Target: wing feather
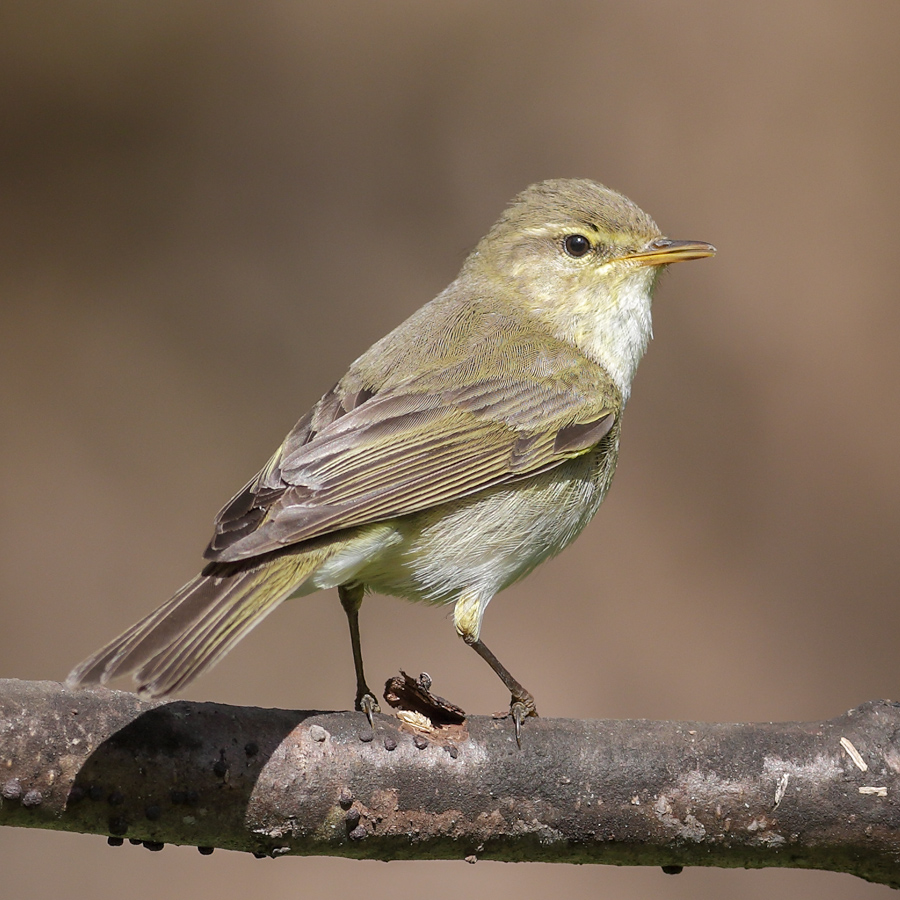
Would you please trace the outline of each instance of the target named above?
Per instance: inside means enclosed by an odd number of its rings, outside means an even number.
[[[576,350],[543,335],[530,333],[520,345],[481,335],[468,356],[410,378],[398,377],[378,385],[360,373],[366,357],[297,425],[264,469],[220,512],[206,558],[221,561],[244,559],[346,528],[413,513],[551,468],[596,446],[612,429],[620,403],[617,390],[599,367],[579,356]],[[513,378],[499,350],[515,355],[521,366]]]

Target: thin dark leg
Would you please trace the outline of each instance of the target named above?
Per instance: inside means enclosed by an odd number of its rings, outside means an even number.
[[[520,744],[520,735],[521,727],[527,717],[538,715],[533,695],[521,685],[481,640],[465,641],[485,660],[500,678],[511,693],[510,713],[514,721],[517,744]]]
[[[363,667],[359,626],[359,611],[364,595],[364,589],[362,585],[341,585],[338,589],[341,603],[347,616],[350,632],[357,686],[355,708],[365,713],[372,727],[374,728],[373,713],[380,712],[380,707],[374,695],[368,687],[366,683]]]

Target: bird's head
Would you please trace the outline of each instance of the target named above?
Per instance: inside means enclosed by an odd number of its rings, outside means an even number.
[[[534,184],[519,194],[469,257],[464,270],[490,285],[491,292],[537,317],[559,337],[574,343],[582,352],[605,367],[627,398],[634,372],[651,335],[651,296],[660,271],[670,263],[712,256],[716,250],[705,242],[672,240],[664,237],[654,220],[625,196],[587,179],[557,179]]]

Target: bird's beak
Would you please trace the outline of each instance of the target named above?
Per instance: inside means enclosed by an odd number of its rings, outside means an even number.
[[[657,238],[652,241],[640,252],[627,255],[621,259],[643,266],[656,266],[713,256],[717,250],[710,243],[695,241],[676,241],[665,238]]]

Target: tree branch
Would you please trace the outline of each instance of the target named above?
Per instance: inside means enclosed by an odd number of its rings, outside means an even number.
[[[510,722],[477,716],[425,735],[391,716],[377,716],[374,734],[361,713],[269,710],[183,702],[144,702],[131,694],[100,689],[69,691],[55,683],[0,680],[0,824],[104,834],[160,846],[168,842],[255,852],[259,855],[312,854],[384,859],[475,858],[639,865],[812,868],[849,872],[872,881],[900,887],[900,705],[874,701],[823,723],[724,724],[528,719],[519,750]]]

